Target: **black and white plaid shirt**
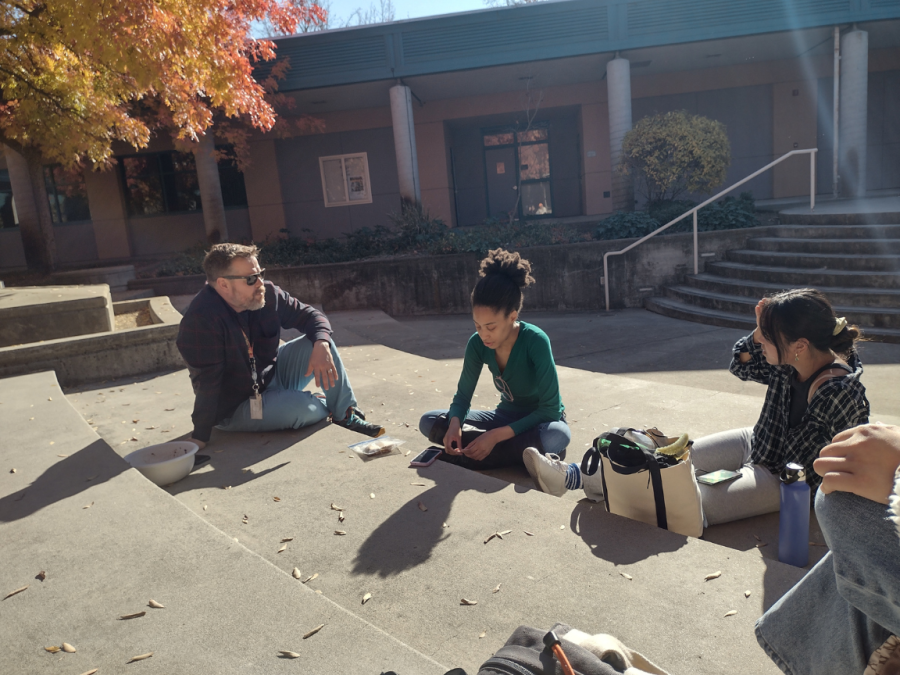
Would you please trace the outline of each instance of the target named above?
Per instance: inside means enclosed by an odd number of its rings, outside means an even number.
[[[815,393],[799,425],[793,428],[789,426],[791,402],[791,379],[793,370],[792,366],[772,366],[766,361],[760,345],[754,342],[752,333],[738,341],[733,348],[733,358],[730,371],[742,380],[752,380],[769,386],[758,422],[753,429],[751,462],[767,467],[774,473],[780,472],[787,463],[793,462],[804,466],[808,484],[815,490],[823,480],[813,469],[813,463],[821,450],[840,431],[868,422],[870,407],[860,377],[864,369],[855,351],[847,362],[854,371],[845,376],[826,380]],[[745,363],[740,362],[740,353],[749,353],[751,358]]]

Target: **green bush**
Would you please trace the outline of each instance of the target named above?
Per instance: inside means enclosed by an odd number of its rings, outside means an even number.
[[[618,170],[625,175],[636,177],[641,190],[650,203],[674,199],[686,192],[709,193],[724,182],[730,160],[730,145],[724,124],[680,110],[642,118],[623,138],[623,154]]]
[[[639,238],[651,232],[659,227],[659,222],[646,212],[636,212],[630,213],[618,212],[602,221],[594,233],[594,238],[600,240],[607,240],[629,238]]]

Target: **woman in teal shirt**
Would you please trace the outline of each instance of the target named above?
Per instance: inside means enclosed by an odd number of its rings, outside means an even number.
[[[432,442],[444,445],[445,452],[439,458],[468,468],[481,469],[523,464],[523,451],[528,447],[563,457],[571,436],[560,395],[558,379],[549,339],[541,329],[518,319],[522,304],[522,289],[534,283],[530,263],[516,254],[497,248],[481,261],[480,279],[472,293],[473,318],[477,332],[468,340],[462,374],[450,409],[430,411],[421,417],[419,429]],[[484,365],[488,366],[495,386],[500,394],[500,402],[496,410],[480,411],[470,409],[473,394]]]

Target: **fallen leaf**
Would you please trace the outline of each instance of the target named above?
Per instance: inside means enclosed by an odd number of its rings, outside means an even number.
[[[150,599],[148,603],[149,607],[158,609],[165,608],[164,605],[152,599]]]
[[[449,528],[449,526],[445,521],[442,526],[444,528]]]
[[[54,445],[55,443],[55,441],[50,441],[49,443],[50,445]]]
[[[137,423],[141,420],[137,419],[133,419],[132,422],[133,423]]]
[[[334,530],[334,534],[340,536],[346,535],[346,532],[342,530]]]
[[[44,648],[46,652],[52,653],[56,653],[62,650],[61,649],[61,648],[57,646],[49,646],[51,647],[46,647]]]
[[[428,508],[425,506],[423,502],[419,501],[417,506],[421,511],[426,512],[428,511]]]
[[[496,537],[502,540],[503,538],[502,534],[498,532],[494,534]]]
[[[524,533],[528,536],[534,536],[534,534],[528,531],[524,531]]]
[[[375,495],[374,493],[370,493],[370,496],[369,494],[370,499],[375,499]]]
[[[67,653],[76,653],[76,648],[70,644],[63,641],[62,646],[62,650]]]
[[[423,483],[412,483],[409,485],[416,486],[427,487],[427,485]]]
[[[35,579],[37,579],[43,582],[46,578],[46,572],[42,570],[36,575]]]
[[[366,604],[366,603],[370,598],[371,600],[372,595],[371,593],[367,593],[362,597],[362,601],[361,604]]]
[[[620,575],[629,581],[634,579],[633,578],[632,575],[628,574],[624,572],[620,572]]]
[[[751,594],[751,591],[749,590],[747,590],[744,592],[745,598],[749,598]]]
[[[460,605],[467,606],[472,606],[477,605],[477,601],[475,601],[469,600],[465,598],[461,598],[460,603]]]
[[[284,544],[278,549],[277,553],[280,553],[286,550],[287,546],[288,545]]]
[[[732,616],[737,614],[737,611],[735,610],[731,610],[727,612],[726,612],[724,616],[725,617],[727,617]]]
[[[10,471],[11,474],[15,474],[17,471],[17,469],[13,468]]]
[[[232,488],[232,486],[228,485],[225,485],[221,486],[221,489],[226,490],[228,490]]]
[[[341,512],[338,517],[340,523],[344,522],[345,518],[344,514]]]
[[[7,594],[3,599],[4,600],[15,595],[20,593],[28,589],[30,585],[26,585]]]
[[[280,543],[285,543],[293,541],[294,538],[292,537],[284,537],[286,538],[282,538]]]
[[[203,509],[205,512],[208,508],[208,505],[203,505]]]
[[[338,511],[343,511],[343,508],[338,506],[334,503],[332,503],[330,508],[333,510]]]
[[[562,524],[559,529],[562,530],[566,529],[565,528],[564,524],[563,526]]]
[[[411,454],[411,450],[407,451],[406,452],[404,455],[405,456],[409,456]]]
[[[61,458],[65,458],[69,456],[65,454],[58,454],[57,456]]]
[[[86,479],[86,482],[89,482],[99,477],[97,476],[99,475],[93,475],[95,476],[91,476]]]
[[[164,410],[166,411],[174,411],[174,408],[168,408],[166,409]]]
[[[152,430],[158,428],[157,425],[153,425],[155,426],[146,427],[145,429],[148,430]]]
[[[92,501],[91,503],[81,508],[86,509],[87,509],[93,506],[94,502]]]
[[[47,397],[49,398],[46,400],[51,401],[53,400],[52,397]]]
[[[119,620],[127,620],[142,617],[146,615],[146,611],[142,611],[137,613],[119,616]]]
[[[301,577],[301,573],[299,569],[300,568],[295,567],[293,570],[292,575],[294,578],[299,580]]]
[[[273,497],[273,501],[278,502],[282,501],[281,500],[281,498],[276,496],[277,497]]]
[[[498,536],[506,535],[511,533],[511,530],[507,530],[499,532],[498,531]]]
[[[317,573],[315,573],[309,577],[301,583],[305,584],[317,578],[320,575]]]
[[[758,535],[754,534],[753,533],[754,538],[758,541],[762,541],[761,539]]]
[[[130,663],[146,659],[152,657],[153,653],[154,652],[150,652],[145,654],[132,657],[127,663]]]
[[[765,542],[761,542],[763,543],[758,543],[756,546],[756,548],[761,548],[767,546],[767,543]]]
[[[484,544],[486,544],[491,540],[497,536],[497,533],[493,533],[487,537],[484,541]]]
[[[83,675],[93,675],[99,671],[99,668],[95,668],[82,674]]]
[[[306,639],[314,635],[320,631],[325,625],[324,623],[319,625],[304,635],[303,634],[303,639]]]
[[[713,573],[705,575],[704,580],[707,581],[712,580],[720,577],[722,573],[721,571],[718,571]]]
[[[242,520],[243,525],[244,524],[248,524],[248,516],[246,515],[245,514]]]
[[[497,593],[500,591],[502,583],[500,583],[493,589],[492,593],[496,594]]]
[[[284,650],[279,650],[279,654],[287,658],[293,659],[296,658],[300,657],[300,654],[296,652]]]
[[[479,639],[484,638],[486,636],[486,632],[483,632],[478,635]]]

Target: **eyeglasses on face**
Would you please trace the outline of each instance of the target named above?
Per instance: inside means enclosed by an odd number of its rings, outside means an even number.
[[[248,286],[254,286],[258,279],[264,281],[265,267],[257,273],[252,275],[246,276],[222,275],[221,279],[222,278],[233,280],[244,280]]]

